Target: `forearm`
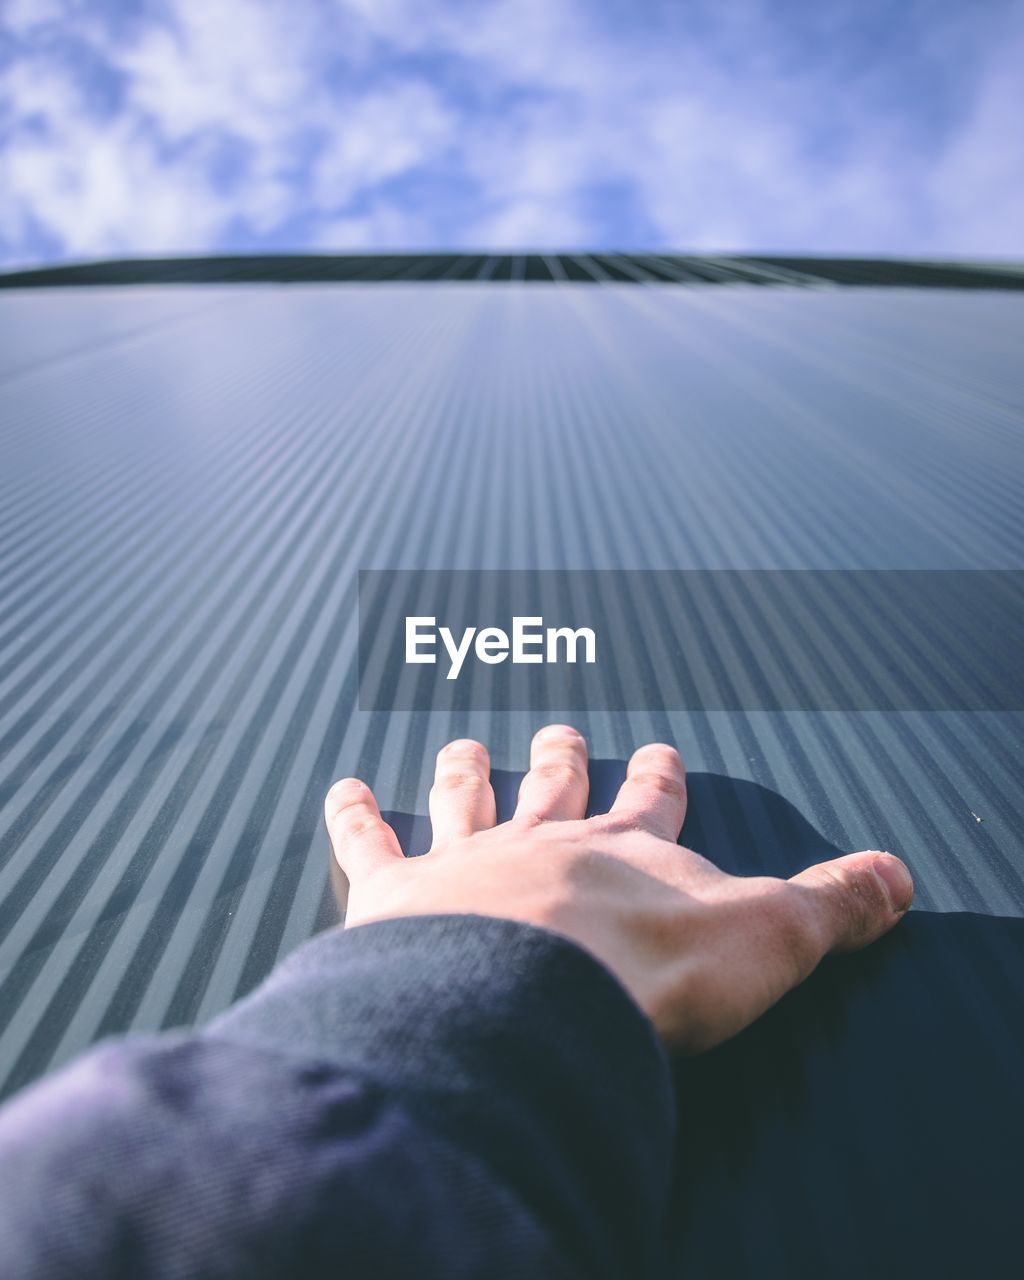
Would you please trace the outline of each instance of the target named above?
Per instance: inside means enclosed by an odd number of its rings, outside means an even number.
[[[670,1169],[674,1121],[666,1060],[649,1023],[609,973],[580,949],[548,932],[502,920],[454,915],[394,920],[324,935],[288,959],[261,989],[200,1034],[108,1045],[11,1104],[0,1119],[0,1229],[4,1257],[25,1260],[25,1276],[334,1276],[361,1263],[369,1275],[644,1275],[654,1272]]]

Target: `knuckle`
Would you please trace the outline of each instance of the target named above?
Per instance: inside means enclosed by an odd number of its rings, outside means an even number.
[[[440,794],[461,791],[476,793],[483,792],[489,785],[487,779],[477,772],[461,769],[449,769],[439,774],[435,779],[433,790]]]
[[[544,827],[546,821],[542,815],[533,810],[525,810],[519,807],[510,821],[510,825],[528,830],[533,830]]]
[[[845,896],[851,925],[858,934],[866,935],[874,931],[879,920],[889,915],[890,907],[884,889],[877,876],[870,867],[862,866],[843,873],[847,886]]]
[[[680,777],[663,771],[647,768],[643,768],[632,773],[629,778],[630,782],[648,790],[655,790],[672,798],[681,799],[685,793],[684,783]]]
[[[376,816],[365,811],[349,810],[338,825],[339,833],[350,840],[379,829],[380,823]]]
[[[530,774],[537,779],[558,782],[581,779],[584,775],[585,771],[580,762],[574,758],[568,757],[556,760],[548,760],[542,761],[531,767]]]
[[[610,835],[624,835],[646,831],[640,813],[634,809],[617,808],[603,814],[595,815],[590,821],[598,828]]]
[[[876,930],[877,922],[889,912],[882,887],[869,867],[861,866],[824,866],[818,871],[829,897],[831,908],[835,918],[835,933],[843,943],[855,944],[871,936]]]

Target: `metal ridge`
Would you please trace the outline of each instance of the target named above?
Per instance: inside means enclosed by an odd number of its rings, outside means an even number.
[[[26,288],[176,284],[279,283],[396,283],[651,284],[792,286],[810,288],[852,286],[1024,290],[1024,264],[874,258],[752,255],[687,255],[667,253],[606,253],[602,252],[501,254],[436,252],[411,254],[286,254],[167,257],[120,259],[20,268],[0,273],[0,288]]]

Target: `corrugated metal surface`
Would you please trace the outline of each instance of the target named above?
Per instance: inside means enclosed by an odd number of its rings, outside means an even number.
[[[92,285],[269,282],[283,283],[388,281],[393,282],[533,283],[746,284],[819,288],[836,285],[936,287],[978,289],[1024,289],[1024,266],[999,262],[944,262],[857,258],[788,258],[765,256],[591,253],[567,254],[299,254],[189,258],[111,260],[22,269],[0,273],[0,288],[48,287]]]
[[[761,287],[504,286],[422,283],[10,291],[0,301],[0,1070],[9,1090],[107,1033],[201,1020],[256,983],[280,954],[330,919],[320,798],[339,773],[362,774],[416,839],[434,750],[455,734],[488,741],[507,805],[535,720],[525,713],[366,713],[356,710],[356,574],[373,567],[1024,567],[1023,301],[1007,291]],[[1008,713],[670,713],[577,715],[597,758],[612,763],[650,737],[676,740],[694,777],[686,839],[735,870],[790,872],[835,848],[885,847],[904,854],[918,877],[917,913],[875,954],[836,962],[744,1038],[679,1072],[686,1135],[671,1226],[681,1275],[1012,1275],[1024,1121],[1019,1091],[1024,943],[1022,716]],[[598,799],[607,797],[618,766],[596,769]],[[856,628],[840,601],[828,625]]]

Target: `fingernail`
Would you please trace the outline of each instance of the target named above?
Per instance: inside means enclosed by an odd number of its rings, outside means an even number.
[[[443,749],[445,752],[483,755],[485,749],[482,744],[475,740],[463,739],[450,741]]]
[[[360,779],[353,777],[349,777],[338,780],[334,783],[327,794],[339,796],[360,794],[367,789],[366,784]]]
[[[334,814],[347,805],[365,797],[369,791],[367,785],[357,778],[344,778],[334,783],[328,792],[325,801],[325,811]]]
[[[536,736],[539,739],[580,739],[582,736],[577,730],[568,725],[554,724],[545,727],[539,730]]]
[[[875,859],[873,868],[884,888],[895,913],[901,914],[909,908],[913,895],[913,882],[909,872],[905,866],[899,859],[892,856]]]

